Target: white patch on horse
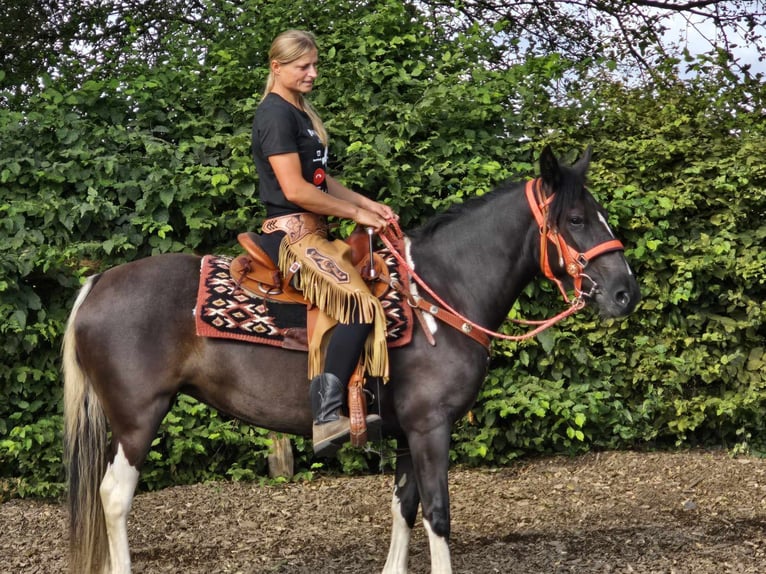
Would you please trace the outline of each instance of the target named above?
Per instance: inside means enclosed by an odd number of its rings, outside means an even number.
[[[451,574],[452,572],[450,553],[448,543],[444,537],[436,535],[433,531],[429,522],[424,519],[424,524],[428,534],[431,559],[431,574]]]
[[[100,493],[106,521],[110,555],[111,574],[130,574],[131,566],[127,530],[127,519],[131,506],[134,493],[139,477],[139,471],[129,463],[120,444],[113,462],[108,465],[100,487]]]
[[[406,574],[407,570],[409,551],[409,543],[411,531],[404,518],[401,511],[401,503],[395,491],[394,493],[391,506],[392,518],[393,516],[391,539],[389,550],[385,565],[383,569],[383,574]],[[406,482],[406,475],[404,475],[398,484],[401,488]]]
[[[602,213],[599,212],[598,215],[599,220],[601,221],[607,230],[610,235],[612,239],[615,239],[615,236],[612,230],[605,217]]]
[[[436,320],[433,315],[423,311],[423,316],[430,332],[433,336],[436,333],[438,329]],[[415,263],[411,256],[410,249],[411,243],[409,238],[405,238],[405,253],[407,262],[412,269],[415,270]],[[420,298],[416,281],[411,281],[410,286],[411,294],[415,297]]]
[[[601,213],[599,213],[598,216],[599,219],[603,224],[606,228],[613,240],[616,238],[604,215]],[[625,263],[627,271],[630,276],[634,276],[632,270],[626,259]]]

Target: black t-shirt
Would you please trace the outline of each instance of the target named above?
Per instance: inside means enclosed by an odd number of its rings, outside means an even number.
[[[314,130],[309,116],[276,94],[270,92],[257,107],[253,124],[252,139],[253,158],[259,175],[259,194],[267,209],[267,217],[274,217],[306,210],[287,200],[268,160],[269,156],[287,153],[298,153],[303,177],[306,181],[311,182],[320,190],[327,193],[326,173],[327,159],[327,150]]]

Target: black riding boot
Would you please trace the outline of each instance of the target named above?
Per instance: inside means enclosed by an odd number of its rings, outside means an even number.
[[[334,456],[344,443],[350,440],[350,419],[342,414],[342,409],[346,387],[333,373],[324,373],[313,378],[310,384],[310,395],[313,418],[313,446],[316,456],[329,457]],[[374,431],[379,432],[381,418],[377,415],[367,415],[366,420],[368,428],[373,427]]]
[[[323,373],[311,379],[310,388],[310,395],[313,418],[313,446],[315,455],[329,457],[334,456],[344,442],[350,440],[350,433],[349,418],[342,415],[343,395],[345,391],[345,387],[337,377],[330,373]]]

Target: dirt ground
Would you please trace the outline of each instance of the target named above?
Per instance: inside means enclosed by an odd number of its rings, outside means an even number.
[[[450,475],[453,568],[458,573],[646,573],[745,574],[766,572],[766,460],[745,457],[733,458],[723,452],[653,453],[610,452],[571,458],[559,457],[523,460],[506,468],[477,470],[453,469]],[[381,572],[386,557],[390,531],[390,502],[394,477],[390,474],[351,478],[320,478],[310,483],[270,486],[236,483],[215,483],[171,488],[135,497],[129,531],[135,573],[289,573],[293,574]],[[65,512],[60,505],[14,500],[0,507],[0,572],[14,574],[66,572]],[[410,573],[429,572],[428,540],[419,522],[412,534]]]

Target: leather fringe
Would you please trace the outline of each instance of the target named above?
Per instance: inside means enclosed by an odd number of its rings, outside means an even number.
[[[335,322],[350,323],[353,316],[357,316],[364,322],[373,323],[373,329],[365,343],[362,359],[368,376],[381,377],[388,380],[388,353],[386,341],[386,327],[385,314],[380,300],[371,293],[361,277],[350,262],[350,247],[345,242],[338,240],[330,242],[323,238],[310,235],[292,243],[286,237],[283,241],[280,250],[279,266],[283,273],[295,263],[300,264],[296,287],[303,292],[303,296],[310,301]],[[323,256],[330,258],[343,273],[348,276],[348,280],[343,282],[333,280],[332,275],[320,270],[313,259],[306,255],[306,250],[311,247],[321,249]],[[311,343],[309,351],[309,379],[323,372],[324,356],[324,345]]]

